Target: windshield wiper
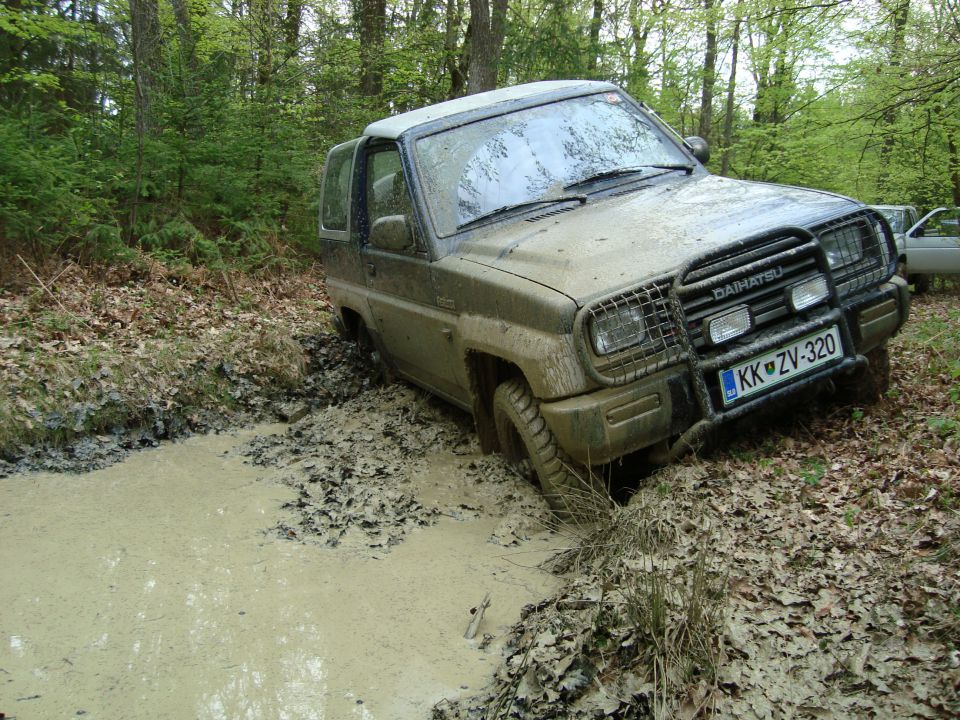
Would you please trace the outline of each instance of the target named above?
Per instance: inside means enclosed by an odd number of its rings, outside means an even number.
[[[564,189],[567,190],[590,184],[601,180],[642,173],[649,169],[659,169],[668,171],[673,170],[683,170],[688,174],[692,173],[694,166],[690,164],[677,163],[673,164],[664,163],[662,164],[649,164],[610,169],[589,175],[565,186]],[[650,174],[645,174],[644,177],[650,177]]]
[[[587,203],[587,196],[580,194],[570,194],[556,197],[533,199],[501,206],[486,212],[462,223],[457,226],[458,230],[469,227],[493,216],[510,211],[541,204],[557,203],[569,201],[578,201],[582,204]]]

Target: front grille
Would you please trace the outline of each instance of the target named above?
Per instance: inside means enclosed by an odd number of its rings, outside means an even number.
[[[754,331],[760,331],[781,321],[791,314],[785,299],[785,289],[790,285],[817,274],[816,246],[807,239],[797,236],[787,235],[776,237],[693,266],[687,273],[678,290],[686,322],[686,329],[693,347],[700,349],[707,345],[704,333],[706,319],[738,306],[748,306],[754,319]]]
[[[583,358],[594,379],[606,385],[621,384],[669,365],[686,362],[710,395],[716,395],[716,368],[753,341],[759,344],[811,321],[838,307],[838,299],[880,283],[893,271],[887,241],[872,212],[866,210],[806,229],[797,227],[782,229],[705,253],[681,268],[675,277],[666,277],[636,289],[617,294],[583,309],[577,328]],[[748,307],[754,322],[750,332],[714,348],[704,333],[707,319],[742,306]],[[831,298],[797,314],[788,304],[788,287],[821,274],[831,279]],[[637,307],[644,319],[645,331],[636,330]],[[604,338],[597,342],[595,329],[604,328]]]

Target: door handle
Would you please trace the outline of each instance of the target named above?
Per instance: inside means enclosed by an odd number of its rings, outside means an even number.
[[[376,269],[374,264],[369,262],[368,262],[366,266],[367,267],[367,271],[370,276],[375,276],[376,274]]]

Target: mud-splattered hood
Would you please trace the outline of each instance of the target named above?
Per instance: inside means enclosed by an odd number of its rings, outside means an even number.
[[[584,206],[565,205],[572,210],[530,221],[507,223],[462,243],[456,253],[460,258],[508,272],[556,290],[583,304],[598,296],[625,287],[676,268],[692,256],[726,243],[785,226],[811,226],[854,209],[860,205],[849,199],[820,191],[734,180],[708,175],[698,175],[656,182],[620,196],[592,199]],[[558,208],[545,205],[545,213]]]

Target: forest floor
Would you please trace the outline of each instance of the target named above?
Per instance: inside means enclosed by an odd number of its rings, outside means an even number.
[[[357,393],[366,382],[349,363],[352,347],[326,341],[333,334],[322,272],[300,270],[258,277],[196,269],[172,269],[144,256],[137,263],[116,267],[82,267],[72,263],[22,271],[18,284],[0,289],[0,411],[0,477],[18,469],[87,470],[113,463],[128,451],[191,432],[213,430],[256,419],[290,419],[290,414]]]
[[[911,321],[891,345],[893,384],[881,402],[861,409],[818,398],[775,421],[729,428],[715,450],[651,475],[632,473],[629,459],[613,473],[634,492],[628,503],[600,511],[590,526],[553,525],[566,548],[546,566],[564,582],[559,593],[525,609],[508,639],[502,664],[488,687],[473,698],[437,705],[435,718],[694,717],[713,713],[741,717],[944,717],[960,710],[960,289],[951,284],[914,299]],[[287,434],[253,443],[248,452],[251,462],[289,469],[287,482],[299,490],[294,523],[276,529],[280,536],[332,545],[355,536],[373,548],[396,545],[415,527],[434,521],[424,502],[385,480],[423,472],[424,457],[441,451],[453,458],[447,472],[451,485],[502,487],[504,524],[491,540],[505,545],[550,521],[538,497],[512,491],[516,478],[499,456],[455,462],[477,448],[468,417],[400,383],[378,388],[351,347],[331,332],[322,275],[311,271],[260,279],[172,271],[146,261],[137,267],[97,271],[69,265],[37,271],[19,290],[0,290],[0,450],[0,475],[31,469],[78,470],[110,464],[132,449],[166,438],[271,416],[291,420]],[[479,512],[465,503],[450,512]]]

